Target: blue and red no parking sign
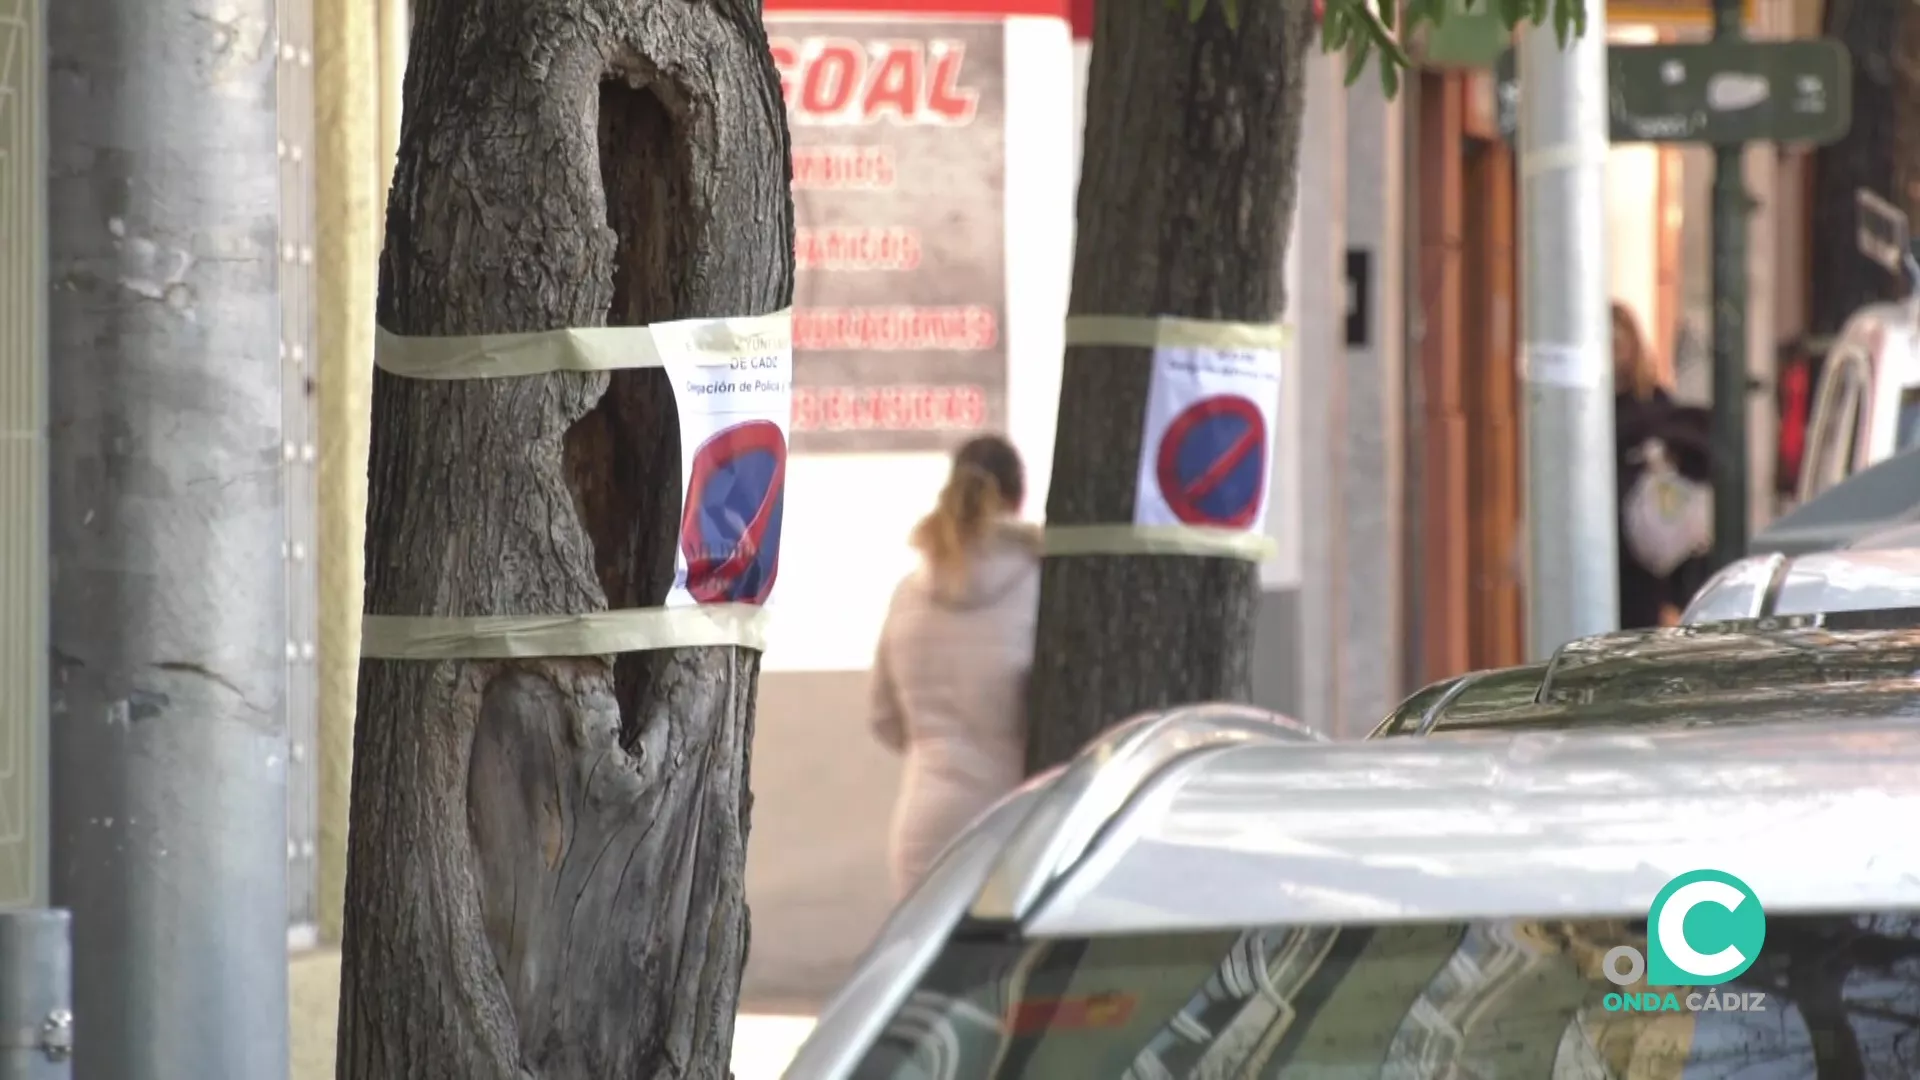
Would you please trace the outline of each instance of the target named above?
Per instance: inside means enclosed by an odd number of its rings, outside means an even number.
[[[686,590],[698,603],[765,603],[777,578],[783,510],[786,441],[778,425],[770,420],[753,420],[724,429],[709,438],[694,452],[688,479],[680,542],[686,563]]]
[[[1167,506],[1178,520],[1189,525],[1241,529],[1256,523],[1266,494],[1269,456],[1267,425],[1257,404],[1239,395],[1220,395],[1201,399],[1177,414],[1168,426],[1160,442],[1155,475]]]

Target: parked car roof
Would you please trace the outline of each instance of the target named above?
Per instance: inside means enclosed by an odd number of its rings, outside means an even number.
[[[1920,522],[1907,522],[1867,532],[1847,545],[1846,549],[1855,551],[1897,549],[1920,549]]]
[[[1920,474],[1920,450],[1909,450],[1860,472],[1788,512],[1761,530],[1749,543],[1750,556],[1725,567],[1695,594],[1682,617],[1682,622],[1699,623],[1738,618],[1920,606]]]
[[[1920,718],[1825,724],[1523,734],[1480,733],[1455,739],[1304,745],[1238,745],[1194,754],[1162,773],[1107,825],[1097,853],[1022,921],[1027,934],[1050,937],[1264,925],[1573,916],[1645,910],[1666,881],[1705,866],[1735,874],[1766,898],[1769,912],[1820,910],[1840,895],[1865,906],[1920,907],[1920,849],[1887,843],[1889,822],[1920,819]]]
[[[1442,1069],[1465,1060],[1469,1014],[1560,949],[1564,1005],[1541,1010],[1516,990],[1473,1038],[1498,1036],[1492,1075],[1533,1075],[1579,1032],[1598,977],[1565,965],[1571,950],[1622,944],[1670,878],[1707,867],[1737,875],[1767,904],[1769,949],[1792,964],[1861,913],[1920,911],[1920,853],[1885,841],[1920,810],[1920,714],[1905,697],[1872,698],[1856,687],[1845,708],[1815,708],[1823,722],[1742,722],[1703,727],[1509,728],[1331,745],[1289,722],[1235,706],[1199,706],[1135,720],[1099,739],[1067,766],[1031,781],[964,834],[893,914],[786,1074],[795,1080],[924,1074],[930,1052],[942,1063],[929,1076],[1182,1076],[1196,1054],[1241,1062],[1282,1060],[1229,1032],[1276,1039],[1297,1005],[1306,1024],[1344,988],[1401,998],[1355,998],[1327,1016],[1346,1043],[1286,1051],[1302,1068],[1356,1068],[1391,1051],[1394,1061]],[[1551,664],[1481,677],[1513,688],[1606,687],[1608,664],[1682,643],[1725,664],[1743,634],[1685,632],[1577,642]],[[1795,651],[1842,655],[1854,645],[1819,626],[1746,630],[1779,663]],[[1328,959],[1339,940],[1376,957],[1354,981]],[[1618,709],[1617,699],[1600,693],[1547,710]],[[1763,1055],[1801,1061],[1803,1033]],[[1524,964],[1486,966],[1524,937]],[[1637,1033],[1652,1020],[1631,1015],[1606,1022]],[[1913,919],[1883,928],[1902,949]],[[1114,1008],[1106,1021],[1060,1010]]]
[[[1844,548],[1866,535],[1913,522],[1920,511],[1920,450],[1909,450],[1869,467],[1793,509],[1759,531],[1750,541],[1749,550],[1756,554],[1798,555]]]
[[[1740,618],[1920,607],[1920,475],[1920,450],[1910,450],[1862,471],[1779,518],[1756,535],[1749,545],[1753,554],[1724,568],[1694,595],[1682,617],[1684,623],[1701,623]]]
[[[1863,538],[1862,545],[1846,550],[1789,556],[1779,554],[1746,558],[1723,569],[1698,590],[1681,616],[1682,623],[1693,624],[1736,618],[1850,612],[1920,607],[1920,548],[1881,545],[1880,537]],[[1903,528],[1900,539],[1913,539]]]

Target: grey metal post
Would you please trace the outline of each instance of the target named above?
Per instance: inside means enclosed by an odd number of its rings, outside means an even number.
[[[1743,176],[1744,145],[1715,145],[1711,213],[1712,356],[1712,421],[1714,513],[1713,565],[1717,569],[1746,556],[1750,523],[1748,416],[1750,375],[1747,368],[1748,219],[1750,203]],[[1716,0],[1714,41],[1737,41],[1742,37],[1742,0]]]
[[[279,336],[274,4],[269,0],[163,3],[146,0],[59,0],[49,6],[52,546],[53,898],[73,912],[76,1072],[88,1080],[271,1080],[288,1075],[285,528]]]
[[[1526,28],[1518,47],[1523,267],[1522,334],[1526,380],[1526,473],[1529,573],[1527,593],[1529,655],[1543,658],[1568,640],[1613,629],[1618,622],[1615,467],[1605,181],[1609,118],[1604,4],[1591,3],[1586,33],[1562,51],[1550,25]]]
[[[1299,374],[1293,391],[1300,403],[1301,577],[1297,643],[1298,717],[1337,739],[1365,733],[1349,731],[1342,675],[1348,647],[1346,605],[1344,450],[1348,434],[1345,320],[1329,318],[1297,319]],[[1287,299],[1292,311],[1339,311],[1343,278],[1338,276],[1346,255],[1347,97],[1343,59],[1336,55],[1309,56],[1306,62],[1306,108],[1303,122],[1298,227],[1290,242],[1299,268],[1298,291]]]
[[[43,909],[0,913],[0,1080],[68,1080],[72,1076],[73,1020],[71,1001],[71,962],[70,921],[68,912]]]
[[[48,763],[47,672],[48,617],[47,348],[45,49],[45,0],[14,0],[0,25],[0,151],[0,764],[0,909],[39,908],[47,904]]]
[[[17,0],[0,15],[0,165],[0,764],[0,1015],[0,1080],[67,1080],[71,1075],[72,1027],[68,912],[45,909],[48,885],[47,740],[48,549],[47,540],[47,363],[45,6],[42,0]]]

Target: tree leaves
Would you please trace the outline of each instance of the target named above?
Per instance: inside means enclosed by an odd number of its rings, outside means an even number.
[[[1442,24],[1451,14],[1492,12],[1509,28],[1523,24],[1542,25],[1551,17],[1557,38],[1562,45],[1585,33],[1587,4],[1601,0],[1403,0],[1326,0],[1321,26],[1322,49],[1327,52],[1345,51],[1347,84],[1357,81],[1371,59],[1375,60],[1385,95],[1397,95],[1402,71],[1412,63],[1401,42],[1423,27]],[[1168,9],[1185,15],[1190,24],[1198,21],[1216,1],[1229,28],[1238,30],[1242,4],[1308,3],[1312,0],[1165,0]]]

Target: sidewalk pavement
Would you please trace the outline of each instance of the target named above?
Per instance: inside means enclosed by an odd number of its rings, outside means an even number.
[[[812,1017],[743,1013],[737,1016],[731,1065],[735,1080],[781,1080],[781,1075],[814,1025]]]

